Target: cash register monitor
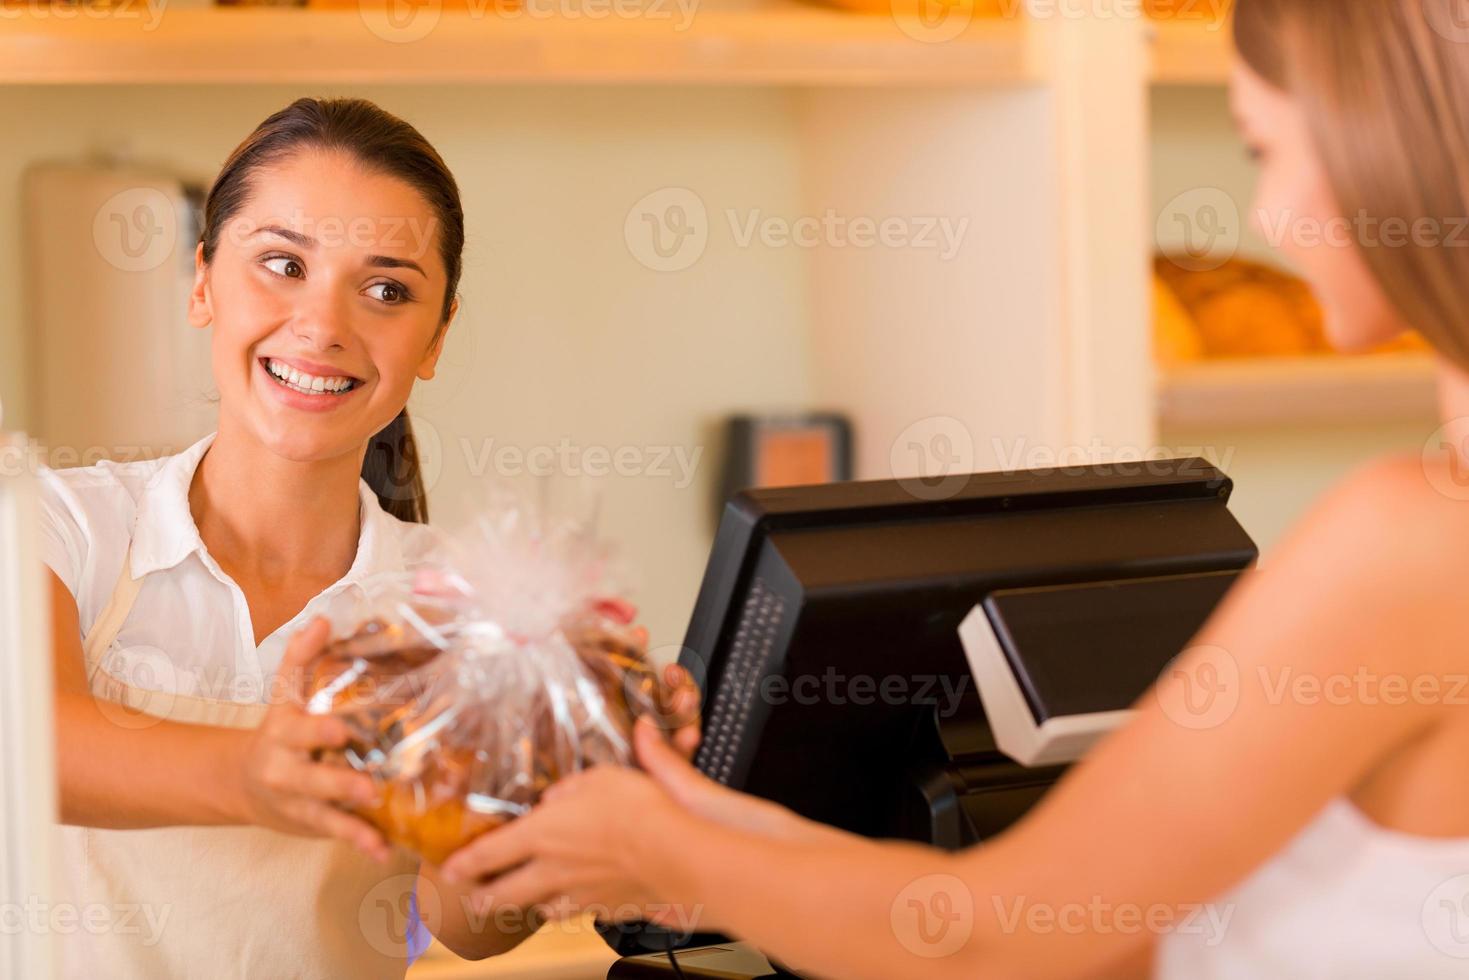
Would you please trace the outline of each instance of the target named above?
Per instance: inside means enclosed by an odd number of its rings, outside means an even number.
[[[1128,709],[1187,643],[1258,550],[1226,507],[1232,484],[1204,459],[1188,459],[951,477],[951,485],[889,480],[745,492],[733,496],[724,511],[680,659],[705,690],[703,742],[694,762],[721,783],[782,803],[807,817],[865,835],[959,848],[994,836],[1022,815],[1090,744],[1125,718]],[[657,947],[668,941],[625,930],[613,941],[623,952]]]

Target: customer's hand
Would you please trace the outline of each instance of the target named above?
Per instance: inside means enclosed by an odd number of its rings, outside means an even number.
[[[646,775],[626,766],[600,765],[565,778],[550,788],[529,813],[496,830],[480,835],[450,856],[438,870],[438,877],[452,885],[467,888],[471,907],[481,915],[502,907],[533,908],[549,918],[573,917],[594,908],[604,920],[644,919],[654,921],[674,911],[672,906],[654,904],[660,899],[646,874],[651,870],[640,856],[647,851],[642,841],[651,826],[661,836],[680,821],[691,819]]]
[[[640,857],[648,853],[638,842],[648,826],[675,827],[698,818],[730,828],[785,840],[816,841],[839,833],[803,819],[781,806],[722,786],[698,772],[672,748],[653,722],[639,720],[634,735],[638,761],[647,772],[613,766],[598,766],[555,783],[528,814],[463,846],[445,861],[440,871],[448,882],[484,882],[474,890],[474,900],[481,905],[535,906],[565,899],[575,908],[597,907],[614,910],[614,918],[640,917],[666,924],[681,915],[678,906],[654,904],[655,895]]]
[[[695,768],[649,724],[641,721],[635,728],[634,739],[637,763],[681,808],[705,819],[734,829],[773,836],[793,838],[809,833],[820,834],[825,828],[804,820],[784,807],[766,800],[736,791],[709,778]]]
[[[370,777],[340,762],[312,760],[314,750],[342,747],[350,734],[340,718],[307,714],[305,707],[310,662],[321,650],[330,636],[327,620],[318,617],[290,640],[271,689],[273,701],[260,725],[249,733],[243,743],[238,768],[238,808],[243,821],[294,835],[332,837],[347,841],[378,861],[386,861],[391,849],[380,832],[365,821],[342,810],[335,804],[371,804],[378,795]]]

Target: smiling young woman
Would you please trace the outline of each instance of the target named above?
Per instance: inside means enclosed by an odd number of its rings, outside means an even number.
[[[846,979],[1153,975],[1174,980],[1463,978],[1469,943],[1469,731],[1463,692],[1469,661],[1464,582],[1469,580],[1469,509],[1463,490],[1469,443],[1469,248],[1453,239],[1469,214],[1469,50],[1456,0],[1238,0],[1236,30],[1242,56],[1230,89],[1242,132],[1262,165],[1255,214],[1286,233],[1286,249],[1322,299],[1333,343],[1347,350],[1373,346],[1415,325],[1437,348],[1442,427],[1431,451],[1373,461],[1328,494],[1262,566],[1244,577],[1121,729],[1098,745],[1026,818],[1004,834],[962,854],[856,838],[715,784],[667,751],[646,726],[638,731],[639,758],[649,774],[597,769],[558,785],[538,809],[444,862],[446,877],[484,883],[476,897],[497,902],[665,906],[668,919],[745,938],[796,969]],[[1189,713],[1190,683],[1214,693],[1222,710]],[[1299,223],[1349,229],[1345,238],[1289,234]],[[637,822],[605,821],[609,812],[639,812]],[[1412,233],[1388,239],[1389,223]]]
[[[415,382],[431,379],[456,308],[465,225],[455,181],[438,154],[413,127],[364,101],[302,99],[270,117],[230,156],[209,193],[189,320],[212,331],[212,370],[219,394],[219,430],[179,455],[152,461],[43,472],[43,554],[54,575],[56,705],[65,903],[76,909],[142,910],[149,928],[80,929],[60,946],[66,977],[153,978],[227,974],[254,977],[400,977],[406,967],[403,938],[363,910],[406,907],[419,877],[433,874],[405,851],[390,850],[376,830],[334,805],[374,798],[370,778],[340,765],[312,761],[313,749],[340,745],[347,735],[339,720],[305,715],[300,702],[304,668],[326,639],[326,603],[351,602],[372,572],[402,569],[407,529],[427,515],[406,403]],[[470,931],[452,888],[435,883],[437,936],[465,956],[481,957],[515,945],[525,931]]]

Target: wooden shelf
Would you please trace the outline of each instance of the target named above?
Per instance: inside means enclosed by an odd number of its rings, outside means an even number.
[[[1232,56],[1232,42],[1229,24],[1202,20],[1160,20],[1149,25],[1152,36],[1152,59],[1151,76],[1154,84],[1177,85],[1221,85],[1227,82]]]
[[[391,27],[382,0],[364,0],[361,9],[164,8],[151,28],[146,5],[131,5],[132,17],[56,19],[16,10],[0,31],[0,83],[170,83],[636,83],[640,84],[949,85],[1023,84],[1040,79],[1044,59],[1034,32],[1024,20],[974,19],[957,38],[938,44],[914,39],[890,16],[855,14],[789,0],[728,0],[682,5],[693,13],[685,19],[677,0],[642,0],[661,15],[613,16],[609,12],[627,9],[627,0],[542,0],[532,9],[508,10],[488,0],[467,9],[431,3],[418,7],[420,19]],[[579,4],[604,16],[548,15]]]
[[[1393,353],[1357,356],[1323,355],[1319,356],[1199,362],[1163,370],[1159,377],[1158,404],[1160,423],[1166,427],[1183,428],[1389,421],[1432,417],[1437,403],[1432,356],[1421,353]]]

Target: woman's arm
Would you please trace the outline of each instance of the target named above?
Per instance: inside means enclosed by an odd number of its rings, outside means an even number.
[[[60,823],[121,829],[181,825],[255,824],[306,836],[333,836],[355,844],[373,857],[386,858],[388,848],[375,828],[331,805],[333,801],[376,798],[370,778],[343,767],[310,762],[311,748],[344,745],[348,733],[337,719],[308,716],[296,703],[273,704],[259,729],[243,730],[154,719],[96,699],[91,693],[85,671],[76,604],[64,583],[51,575],[56,738]],[[326,635],[324,622],[293,639],[277,677],[301,671]]]
[[[50,575],[54,657],[56,746],[62,823],[121,829],[184,824],[239,824],[239,787],[231,766],[221,761],[240,756],[241,731],[160,720],[155,723],[127,725],[119,707],[100,704],[91,694],[86,679],[75,600],[58,577]]]
[[[535,933],[541,922],[531,907],[502,904],[480,905],[474,901],[474,887],[470,884],[445,881],[435,868],[423,862],[420,867],[416,885],[421,917],[436,939],[457,955],[468,960],[478,960],[508,952]]]
[[[481,842],[456,868],[467,876],[514,868],[482,890],[499,901],[546,901],[550,895],[608,903],[628,897],[699,913],[701,924],[745,938],[793,967],[841,977],[1075,977],[1139,958],[1160,935],[1181,927],[1219,936],[1232,910],[1205,905],[1281,849],[1329,800],[1349,791],[1400,747],[1435,728],[1450,709],[1428,697],[1389,697],[1387,678],[1445,678],[1462,669],[1461,567],[1442,535],[1469,533],[1469,520],[1449,502],[1419,492],[1423,481],[1413,465],[1382,464],[1359,476],[1321,505],[1267,566],[1242,579],[1196,640],[1137,706],[1137,716],[1078,765],[1023,822],[993,842],[960,855],[837,834],[754,833],[694,812],[645,777],[626,772],[587,773],[542,809]]]

